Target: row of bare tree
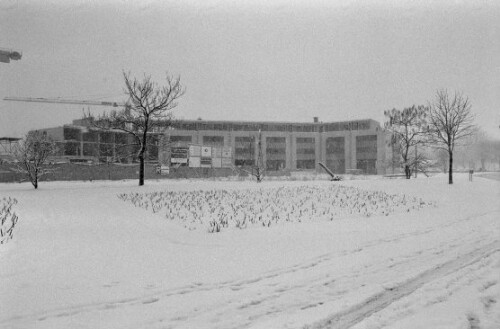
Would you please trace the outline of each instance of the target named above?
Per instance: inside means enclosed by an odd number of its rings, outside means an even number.
[[[124,92],[129,98],[127,105],[124,109],[103,114],[96,117],[89,112],[85,113],[84,117],[91,126],[104,130],[120,130],[132,136],[134,145],[138,147],[136,156],[139,160],[139,185],[144,185],[145,157],[149,144],[149,132],[158,129],[166,128],[171,125],[172,117],[171,111],[178,105],[177,100],[185,93],[185,89],[180,82],[180,77],[175,78],[167,73],[166,78],[166,84],[161,86],[152,80],[151,76],[144,75],[143,79],[132,78],[130,73],[124,73],[125,87]],[[49,171],[44,164],[45,164],[49,156],[56,154],[58,149],[56,143],[47,134],[37,131],[31,131],[26,136],[13,150],[17,170],[25,175],[37,190],[40,178]]]
[[[445,152],[448,158],[448,183],[453,185],[453,177],[454,153],[457,147],[468,143],[478,130],[474,123],[474,115],[471,110],[471,104],[468,98],[458,91],[450,95],[447,90],[438,90],[435,99],[427,105],[413,106],[402,110],[394,109],[384,112],[386,117],[385,128],[390,134],[389,143],[400,156],[400,164],[404,169],[406,178],[410,179],[412,170],[424,170],[429,163],[427,156],[422,152],[416,152],[419,145],[430,147]]]
[[[427,146],[446,152],[448,159],[449,184],[453,184],[453,168],[454,154],[456,147],[469,140],[476,134],[477,130],[473,123],[474,117],[469,99],[458,92],[450,95],[447,90],[439,90],[434,100],[426,106],[414,106],[401,110],[393,109],[384,113],[386,117],[385,128],[391,135],[389,142],[397,151],[400,157],[400,165],[404,168],[406,177],[410,178],[412,170],[424,170],[428,161],[423,152],[415,154],[411,152],[420,145]],[[88,112],[83,115],[89,124],[99,129],[108,130],[119,130],[131,135],[138,150],[136,156],[139,160],[139,186],[144,185],[144,162],[149,143],[149,131],[170,127],[172,120],[172,110],[178,105],[177,100],[184,95],[185,89],[180,82],[180,77],[174,78],[167,73],[166,84],[161,86],[154,82],[150,76],[144,76],[142,80],[135,78],[124,72],[125,93],[130,98],[125,109],[103,114],[97,117]],[[26,174],[36,190],[39,178],[47,171],[43,166],[48,157],[56,152],[57,146],[48,136],[40,132],[32,131],[24,139],[14,153],[18,164],[18,169]],[[256,165],[255,177],[260,182],[264,173],[264,165]]]

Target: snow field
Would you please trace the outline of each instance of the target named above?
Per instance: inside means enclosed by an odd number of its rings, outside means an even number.
[[[165,220],[163,210],[156,213],[120,200],[116,195],[197,191],[256,192],[267,190],[305,188],[328,189],[338,182],[275,182],[251,183],[200,181],[147,182],[147,186],[137,187],[135,182],[45,183],[36,192],[27,184],[0,184],[0,195],[17,198],[16,212],[20,219],[13,239],[0,247],[0,328],[318,328],[329,319],[348,321],[357,329],[374,328],[479,328],[499,328],[498,287],[499,249],[495,247],[500,235],[499,206],[500,184],[494,180],[476,179],[470,184],[465,176],[457,175],[455,186],[447,186],[445,177],[411,180],[343,181],[339,186],[391,194],[402,194],[432,202],[432,207],[368,217],[355,214],[333,220],[308,220],[287,225],[256,226],[248,230],[228,229],[216,234],[207,234],[205,230],[187,230],[174,221]],[[386,301],[383,308],[374,303],[380,295]]]
[[[153,211],[154,213],[163,212],[167,220],[179,222],[188,229],[204,228],[210,232],[219,232],[223,229],[230,228],[237,228],[242,229],[256,225],[268,227],[287,222],[295,222],[325,220],[331,220],[356,215],[366,216],[387,215],[396,212],[410,212],[433,204],[424,201],[420,198],[389,194],[378,191],[366,191],[358,188],[339,185],[329,185],[325,186],[307,186],[279,187],[228,191],[224,190],[204,190],[184,192],[172,191],[120,194],[119,199],[131,202],[134,206]]]

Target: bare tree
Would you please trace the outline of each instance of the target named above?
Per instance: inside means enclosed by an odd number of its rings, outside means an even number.
[[[385,127],[391,134],[389,141],[390,144],[400,157],[400,165],[404,167],[406,178],[410,180],[412,168],[416,171],[423,166],[424,157],[415,152],[419,144],[424,144],[426,140],[427,123],[426,119],[429,109],[423,105],[417,106],[413,106],[401,110],[394,109],[383,112],[386,117]]]
[[[263,159],[262,148],[262,134],[260,128],[258,134],[256,142],[252,136],[251,143],[256,143],[257,151],[258,153],[257,158],[255,163],[250,170],[245,169],[240,167],[240,170],[250,175],[255,177],[258,183],[262,182],[266,170]],[[250,157],[253,158],[253,151],[254,151],[253,147],[249,144],[248,148]]]
[[[149,134],[154,131],[162,131],[171,125],[172,119],[172,115],[171,111],[178,105],[177,100],[185,94],[185,89],[180,82],[180,77],[174,78],[167,73],[166,78],[166,85],[160,86],[152,80],[151,76],[144,75],[143,79],[132,78],[129,73],[123,73],[125,84],[125,92],[129,97],[129,104],[125,109],[104,114],[96,118],[87,112],[86,117],[92,126],[105,130],[119,130],[127,133],[131,135],[133,139],[133,143],[136,148],[136,154],[139,161],[139,186],[144,185],[144,162],[149,144]]]
[[[36,189],[38,188],[38,183],[40,178],[47,173],[52,171],[45,166],[49,156],[54,155],[57,151],[56,143],[44,132],[36,131],[29,131],[24,139],[17,144],[12,151],[16,162],[17,171],[25,175]]]
[[[468,98],[463,96],[462,93],[455,92],[453,96],[449,95],[446,89],[437,91],[435,102],[430,106],[429,121],[429,139],[432,146],[445,150],[448,154],[448,162],[449,168],[448,172],[449,184],[453,184],[453,153],[456,147],[460,142],[465,140],[475,132],[475,126],[473,123],[474,117],[471,111],[471,105]]]
[[[256,178],[258,183],[260,183],[263,179],[265,171],[264,160],[263,162],[262,145],[262,136],[260,128],[259,131],[257,145],[257,149],[258,153],[257,162],[255,167],[255,171],[254,175]]]

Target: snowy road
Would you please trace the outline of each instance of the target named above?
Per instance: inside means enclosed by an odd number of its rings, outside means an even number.
[[[347,218],[332,222],[316,222],[211,234],[187,231],[141,209],[126,205],[116,197],[117,193],[138,190],[132,183],[82,184],[55,183],[35,192],[26,186],[0,185],[0,193],[17,198],[20,218],[18,235],[0,253],[0,328],[369,328],[468,328],[480,322],[480,328],[498,328],[500,323],[498,304],[500,297],[500,227],[499,182],[478,178],[470,184],[465,177],[457,176],[455,186],[447,186],[445,177],[413,180],[346,181],[341,184],[391,193],[406,193],[437,202],[437,206],[412,213],[366,218]],[[147,190],[173,189],[190,190],[190,184],[174,182],[167,186],[151,183]],[[200,182],[195,184],[195,188],[236,188],[233,183]],[[333,184],[329,182],[266,182],[270,185]]]

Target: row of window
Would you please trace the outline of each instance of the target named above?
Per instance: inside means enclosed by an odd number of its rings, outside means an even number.
[[[345,131],[362,130],[366,130],[370,129],[370,122],[366,120],[364,121],[359,121],[345,122],[333,123],[325,124],[323,130],[324,131],[326,132],[331,131]]]
[[[110,143],[125,144],[129,142],[130,138],[128,134],[121,132],[115,132],[91,130],[84,132],[77,128],[65,127],[63,132],[65,141],[78,141],[91,142]],[[203,144],[224,144],[224,136],[203,136]],[[376,142],[377,138],[377,135],[365,135],[363,136],[356,136],[356,144]],[[170,135],[170,142],[192,142],[192,136],[174,135]],[[286,144],[286,138],[284,137],[266,137],[266,144]],[[235,136],[235,143],[248,143],[255,142],[255,136]],[[311,144],[315,143],[315,137],[297,137],[295,141],[299,144]],[[329,137],[325,140],[327,144],[333,143],[338,144],[344,144],[344,137]],[[161,134],[150,134],[149,139],[153,141],[158,142],[161,138]]]
[[[83,143],[83,150],[81,143],[75,142],[65,142],[60,149],[61,155],[80,156],[88,156],[111,157],[125,161],[129,158],[135,156],[138,146],[134,145],[123,145],[100,143],[102,144],[88,143]],[[266,161],[266,166],[268,170],[280,170],[286,168],[286,160],[280,156],[285,153],[285,149],[271,149],[267,160]],[[316,161],[314,154],[314,149],[301,149],[296,163],[296,169],[315,169]],[[236,166],[251,166],[255,165],[254,155],[254,149],[241,149],[237,148],[235,151],[235,158],[234,162]],[[376,158],[363,158],[360,153],[357,157],[356,168],[361,170],[367,174],[376,174]],[[326,165],[335,173],[345,173],[345,159],[331,158],[327,158]],[[146,156],[148,160],[158,160],[158,148],[153,146],[149,150]],[[304,155],[308,155],[311,157],[300,157],[300,154]]]
[[[371,163],[376,160],[377,156],[377,135],[367,135],[365,136],[356,136],[356,158],[358,159],[358,163]],[[374,170],[371,165],[359,165],[364,167],[357,169],[363,169],[367,174]]]
[[[194,130],[198,131],[203,130],[228,131],[268,131],[291,132],[320,132],[320,126],[312,124],[303,124],[299,125],[287,124],[269,124],[249,123],[245,124],[237,123],[218,123],[196,122],[176,122],[172,124],[173,128],[181,130]]]
[[[177,121],[172,124],[173,128],[181,130],[198,130],[233,131],[266,131],[289,132],[316,132],[360,130],[366,130],[370,129],[370,121],[366,120],[361,121],[341,122],[332,123],[308,124],[294,124],[262,123],[228,123],[202,122],[189,122]]]
[[[286,148],[266,148],[266,154],[286,154]]]
[[[101,143],[95,143],[65,142],[62,149],[64,150],[64,155],[80,155],[80,148],[82,148],[82,154],[85,156],[94,156],[98,153],[105,153],[108,155],[113,152],[107,150],[120,149],[137,149],[139,146],[127,144]],[[376,145],[369,147],[356,147],[357,158],[372,158],[376,159],[377,153]],[[250,144],[247,146],[235,148],[235,155],[251,158],[255,156],[255,151],[256,149],[254,144]],[[327,146],[327,157],[343,158],[345,154],[344,148],[335,148]],[[286,155],[286,148],[272,148],[268,147],[265,151],[267,155]],[[315,155],[316,151],[315,148],[296,148],[296,155]],[[151,154],[152,152],[158,152],[158,146],[151,143],[148,147]]]

